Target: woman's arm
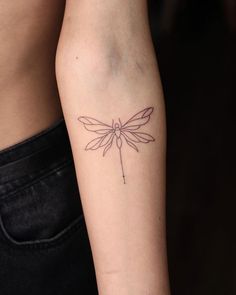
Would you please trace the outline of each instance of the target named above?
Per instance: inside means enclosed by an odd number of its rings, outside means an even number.
[[[57,77],[63,110],[71,142],[84,212],[95,265],[97,281],[100,295],[165,295],[169,294],[166,254],[165,225],[165,123],[163,96],[159,74],[149,30],[146,0],[67,0],[64,22],[57,53]]]

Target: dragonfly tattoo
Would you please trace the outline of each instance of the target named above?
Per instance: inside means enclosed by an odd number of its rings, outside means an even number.
[[[85,129],[89,131],[93,132],[99,135],[88,143],[85,148],[86,151],[91,150],[96,150],[103,147],[103,157],[111,147],[114,141],[115,140],[119,153],[123,180],[124,184],[126,183],[125,178],[123,163],[122,154],[121,150],[124,142],[129,146],[138,152],[137,143],[148,143],[155,140],[152,136],[146,133],[137,131],[140,127],[148,123],[154,108],[152,107],[148,107],[132,116],[129,120],[122,124],[120,117],[116,123],[112,118],[112,124],[110,125],[93,118],[85,116],[78,117],[78,120],[83,124]]]

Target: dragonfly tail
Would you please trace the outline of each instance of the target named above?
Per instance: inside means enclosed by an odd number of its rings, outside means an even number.
[[[125,184],[126,184],[124,170],[123,166],[123,162],[122,157],[121,148],[119,148],[120,162],[122,171],[122,175],[124,183]]]

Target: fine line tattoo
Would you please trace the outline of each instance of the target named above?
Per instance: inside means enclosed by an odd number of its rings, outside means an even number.
[[[124,140],[130,147],[134,149],[138,152],[139,151],[135,143],[148,143],[155,140],[152,136],[146,133],[135,131],[143,125],[147,124],[149,121],[154,108],[152,107],[148,107],[132,116],[129,120],[122,124],[120,117],[116,123],[112,118],[112,123],[113,124],[109,125],[91,117],[81,116],[77,119],[83,124],[85,129],[89,131],[102,135],[92,140],[86,145],[85,150],[96,150],[104,146],[103,155],[104,157],[106,153],[111,147],[115,138],[117,147],[119,151],[120,162],[122,173],[123,180],[124,184],[126,183],[121,149]]]

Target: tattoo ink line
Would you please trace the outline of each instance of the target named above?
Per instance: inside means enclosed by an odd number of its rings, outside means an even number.
[[[124,172],[123,163],[122,157],[121,148],[119,149],[120,161],[122,171],[122,175],[124,183],[125,184],[126,184],[125,180],[125,176]]]
[[[123,124],[120,119],[115,124],[113,119],[111,125],[104,123],[96,119],[90,117],[82,116],[78,117],[78,120],[83,124],[85,129],[88,131],[94,132],[100,135],[100,136],[92,140],[86,145],[85,150],[96,150],[99,148],[104,147],[103,156],[105,156],[106,152],[110,149],[113,143],[113,139],[116,138],[116,145],[119,151],[121,170],[122,168],[122,175],[124,184],[126,184],[123,164],[122,153],[121,149],[124,141],[131,147],[138,152],[139,151],[135,143],[148,143],[155,140],[152,136],[146,133],[135,131],[143,125],[147,124],[149,121],[154,108],[152,107],[148,107],[132,116],[127,122]]]

